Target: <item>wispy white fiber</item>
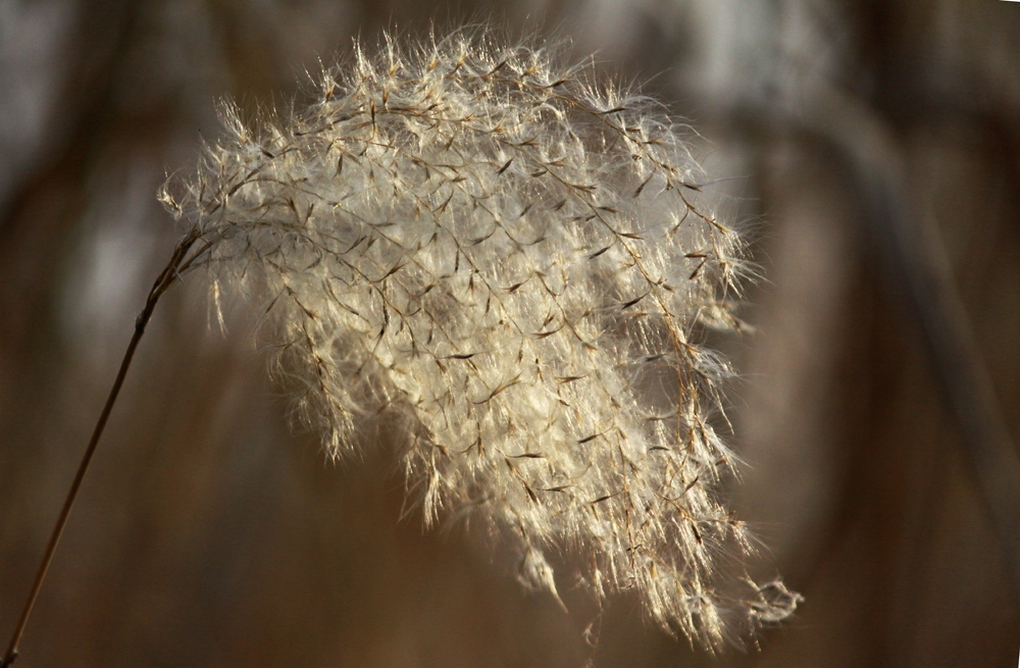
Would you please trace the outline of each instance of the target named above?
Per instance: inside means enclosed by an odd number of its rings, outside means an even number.
[[[652,619],[714,648],[736,621],[776,621],[792,611],[798,596],[764,596],[782,584],[750,585],[745,598],[723,597],[715,588],[721,552],[749,548],[746,530],[713,493],[733,458],[708,416],[719,413],[718,382],[731,374],[725,360],[693,339],[699,327],[735,327],[729,301],[745,269],[737,233],[715,217],[698,193],[696,171],[680,125],[651,100],[595,83],[586,67],[560,67],[547,49],[500,45],[484,35],[463,32],[408,49],[389,41],[374,56],[359,50],[352,64],[324,75],[318,100],[304,111],[252,130],[227,108],[228,136],[207,151],[198,176],[167,203],[189,221],[206,250],[215,282],[237,286],[265,302],[267,340],[279,351],[277,370],[300,380],[303,413],[322,430],[328,451],[338,457],[358,446],[354,426],[384,411],[406,425],[404,460],[411,493],[421,502],[426,521],[463,514],[519,549],[522,579],[555,595],[580,582],[600,600],[614,591],[635,591]],[[580,577],[554,576],[549,554],[565,554]]]

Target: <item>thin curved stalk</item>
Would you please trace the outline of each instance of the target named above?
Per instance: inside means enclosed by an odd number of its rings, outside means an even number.
[[[205,246],[189,258],[188,253],[197,239],[194,232],[184,238],[176,247],[170,261],[157,278],[148,294],[145,305],[135,321],[135,330],[126,350],[117,374],[59,514],[20,617],[11,638],[9,646],[0,663],[0,668],[7,668],[13,664],[19,655],[19,646],[34,605],[46,576],[73,507],[80,488],[123,384],[137,347],[159,299],[179,277],[181,272],[193,263],[196,257],[205,251]]]

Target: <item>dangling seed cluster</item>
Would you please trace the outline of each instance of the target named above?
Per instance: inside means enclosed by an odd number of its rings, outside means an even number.
[[[201,171],[182,196],[165,200],[194,224],[192,232],[208,245],[208,263],[217,284],[237,285],[265,300],[269,339],[279,351],[278,370],[298,380],[302,410],[324,433],[328,450],[336,456],[355,447],[354,423],[385,410],[402,416],[408,435],[404,459],[409,482],[431,524],[439,516],[469,515],[518,547],[523,579],[557,594],[546,553],[570,554],[580,582],[601,600],[609,593],[632,589],[658,624],[716,647],[726,633],[725,615],[740,609],[746,619],[778,619],[791,612],[798,598],[780,610],[753,585],[747,601],[724,601],[713,586],[722,544],[748,545],[744,528],[712,494],[732,458],[707,417],[718,408],[717,383],[730,374],[724,360],[692,339],[700,326],[735,327],[728,301],[745,269],[736,232],[717,220],[702,202],[682,128],[652,101],[589,83],[586,68],[559,68],[545,49],[495,47],[487,38],[460,32],[445,40],[406,50],[389,43],[374,57],[359,51],[352,67],[325,75],[318,101],[304,112],[253,133],[228,110],[229,137],[207,151]]]

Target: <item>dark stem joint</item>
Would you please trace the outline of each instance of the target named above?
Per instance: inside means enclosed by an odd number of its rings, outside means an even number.
[[[144,333],[147,323],[149,319],[149,314],[144,310],[138,314],[135,323],[135,329],[138,334]]]

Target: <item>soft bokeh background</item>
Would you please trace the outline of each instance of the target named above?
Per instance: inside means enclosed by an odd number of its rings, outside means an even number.
[[[613,77],[637,82],[692,122],[704,138],[696,148],[728,217],[746,223],[766,280],[750,290],[744,314],[757,334],[720,340],[743,374],[733,388],[733,441],[749,464],[733,501],[768,547],[756,572],[782,576],[807,598],[794,620],[763,633],[758,647],[711,657],[649,627],[628,597],[613,599],[602,616],[561,583],[569,617],[548,597],[528,594],[463,531],[423,532],[418,516],[403,517],[403,484],[381,434],[366,434],[364,461],[330,464],[311,435],[289,427],[287,401],[266,376],[238,307],[225,337],[211,321],[202,278],[197,272],[166,296],[151,323],[24,639],[19,666],[579,666],[591,658],[596,666],[1015,666],[1020,645],[1020,532],[1014,438],[1020,430],[1020,4],[995,0],[761,0],[540,0],[448,4],[416,0],[0,0],[0,639],[6,644],[52,524],[149,287],[175,241],[176,229],[154,198],[167,173],[192,169],[202,138],[216,139],[215,101],[230,97],[247,107],[285,107],[311,89],[305,73],[350,51],[352,36],[375,40],[385,27],[412,34],[488,19],[515,32],[569,39],[578,58],[594,53]],[[594,619],[597,650],[581,637]]]

